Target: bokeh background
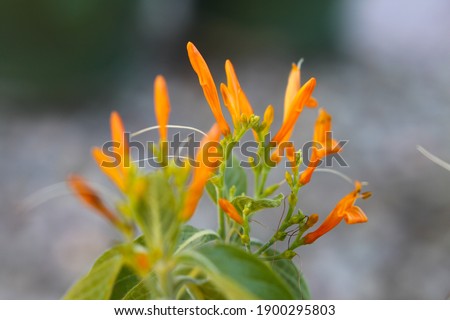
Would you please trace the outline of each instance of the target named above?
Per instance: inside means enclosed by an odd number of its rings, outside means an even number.
[[[308,280],[314,299],[444,299],[450,295],[450,174],[418,153],[415,145],[420,145],[450,162],[450,3],[445,1],[377,0],[278,1],[134,0],[37,0],[33,1],[1,0],[0,9],[0,299],[59,299],[75,279],[88,270],[95,257],[119,238],[113,229],[70,195],[63,181],[69,172],[77,172],[112,190],[111,184],[100,173],[90,156],[90,146],[102,144],[109,136],[108,117],[113,108],[121,113],[129,131],[134,131],[154,124],[153,105],[153,78],[160,73],[167,77],[172,105],[171,123],[192,125],[207,131],[213,120],[186,55],[185,44],[189,40],[194,42],[206,58],[217,82],[224,81],[223,63],[227,57],[233,61],[243,86],[256,111],[261,113],[269,102],[277,107],[276,124],[280,123],[282,101],[290,64],[304,57],[303,79],[314,76],[319,80],[315,96],[333,116],[335,137],[350,140],[343,154],[350,167],[337,169],[353,178],[368,181],[374,197],[360,204],[369,216],[369,223],[356,226],[342,225],[312,246],[301,248],[296,260]],[[319,212],[323,218],[352,186],[332,174],[316,173],[313,183],[300,194],[300,205],[306,213]],[[259,238],[267,238],[279,220],[279,213],[267,211],[258,217],[255,232]],[[305,110],[295,133],[295,141],[300,144],[311,137],[316,111]],[[215,226],[215,215],[208,213],[212,205],[205,198],[193,223],[200,227]],[[279,181],[275,174],[270,181]]]

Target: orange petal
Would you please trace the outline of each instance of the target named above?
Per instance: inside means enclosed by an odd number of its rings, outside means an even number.
[[[113,150],[119,154],[120,158],[116,158],[119,162],[119,166],[125,176],[127,174],[129,167],[129,149],[127,141],[125,141],[125,129],[121,118],[118,112],[113,111],[110,117],[111,137],[116,146],[113,146]]]
[[[296,95],[300,88],[300,70],[297,64],[292,64],[292,66],[288,79],[287,87],[286,88],[284,102],[284,106],[283,121],[285,121],[288,116],[291,105]]]
[[[316,168],[316,166],[309,166],[301,173],[300,177],[299,182],[301,185],[305,185],[310,182],[312,176]]]
[[[294,168],[297,166],[296,161],[296,151],[294,146],[291,142],[286,148],[285,154],[286,152],[286,157],[289,161],[291,164],[292,168]]]
[[[119,170],[118,166],[114,166],[114,163],[116,160],[105,155],[100,148],[96,147],[92,149],[92,154],[94,159],[97,163],[99,167],[103,172],[107,176],[114,182],[121,191],[125,191],[125,185],[122,172]]]
[[[344,218],[347,224],[351,224],[362,223],[369,221],[367,217],[360,207],[356,206],[352,206],[344,212]]]
[[[318,106],[318,102],[314,97],[310,97],[306,103],[305,106],[309,108],[314,108]]]
[[[113,224],[118,225],[120,222],[116,215],[111,212],[104,204],[100,197],[98,195],[86,182],[82,177],[76,175],[72,175],[68,177],[68,183],[71,188],[80,199],[84,203],[88,206],[92,208],[98,213],[113,223]]]
[[[315,78],[311,78],[307,83],[305,83],[297,93],[290,106],[288,114],[280,129],[273,139],[274,142],[279,143],[283,141],[287,141],[289,139],[296,122],[303,109],[304,105],[311,95],[314,89],[316,82]]]
[[[170,102],[166,82],[163,76],[158,75],[154,82],[154,96],[155,114],[157,122],[159,126],[160,137],[161,141],[167,141],[167,125],[169,120],[170,108]]]
[[[198,77],[200,84],[201,85],[206,99],[210,107],[223,135],[227,135],[230,133],[230,129],[223,115],[221,108],[216,86],[207,64],[198,50],[190,41],[187,45],[188,56],[192,66]]]
[[[274,107],[271,105],[269,105],[266,109],[264,113],[263,122],[267,127],[270,127],[272,125],[274,118]]]
[[[239,113],[243,113],[248,116],[250,116],[254,113],[250,103],[245,93],[241,87],[236,73],[234,68],[230,60],[226,60],[225,64],[225,68],[227,79],[227,83],[229,91],[233,94],[234,100],[237,105],[235,107]]]
[[[304,243],[306,244],[310,244],[312,243],[320,237],[330,231],[334,228],[341,222],[343,218],[340,214],[340,209],[338,205],[327,217],[322,223],[316,230],[312,232],[307,234],[304,238]]]
[[[205,145],[209,142],[214,142],[218,143],[220,138],[221,132],[218,124],[215,124],[210,130],[207,135],[207,136],[203,138],[200,144],[200,149],[196,156],[196,162],[198,163],[198,167],[195,168],[192,176],[192,180],[189,186],[185,196],[185,202],[184,207],[181,214],[181,218],[185,221],[191,218],[194,213],[200,199],[202,195],[205,185],[216,169],[216,167],[209,166],[205,164],[205,149]]]
[[[222,198],[218,200],[219,205],[224,212],[232,219],[237,222],[237,223],[242,225],[244,221],[243,220],[243,219],[236,209],[233,205],[233,204],[228,201],[229,200],[223,199]]]
[[[122,156],[124,152],[128,151],[128,147],[124,138],[125,136],[125,130],[122,119],[121,118],[118,112],[114,111],[111,114],[110,118],[111,136],[113,142],[117,142],[119,144],[119,148],[117,149],[121,150],[121,154]]]
[[[326,144],[327,137],[327,133],[331,131],[331,124],[332,118],[330,114],[328,114],[324,108],[320,108],[319,110],[318,117],[317,117],[314,130],[313,141],[324,145]]]
[[[340,200],[335,207],[319,227],[313,232],[307,234],[304,238],[304,243],[307,244],[313,243],[315,240],[331,230],[336,226],[344,219],[349,224],[368,222],[368,218],[360,208],[354,205],[354,203],[359,196],[361,189],[361,184],[359,181],[355,181],[355,189]]]
[[[227,108],[228,109],[233,121],[234,125],[236,126],[240,120],[240,113],[238,109],[237,108],[237,104],[235,99],[230,92],[228,87],[225,84],[221,83],[220,88],[224,103]]]

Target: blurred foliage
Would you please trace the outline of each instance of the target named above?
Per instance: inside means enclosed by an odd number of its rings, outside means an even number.
[[[121,0],[74,0],[70,1],[52,0],[1,0],[0,5],[0,77],[3,94],[23,97],[47,96],[51,98],[64,98],[93,87],[101,86],[109,77],[126,53],[127,41],[134,13],[135,1]]]
[[[274,1],[266,0],[253,0],[241,1],[237,0],[217,1],[198,0],[198,23],[196,32],[198,36],[215,38],[215,47],[220,50],[222,46],[226,46],[229,52],[229,44],[233,43],[247,48],[260,47],[262,42],[269,45],[278,44],[284,45],[289,49],[303,52],[327,52],[333,50],[336,29],[335,25],[336,11],[339,1],[326,0],[322,1],[309,1],[287,0]],[[206,28],[204,23],[209,24]],[[238,50],[242,52],[242,47]]]

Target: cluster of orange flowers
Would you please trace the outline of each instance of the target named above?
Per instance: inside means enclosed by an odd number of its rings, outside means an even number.
[[[193,68],[197,75],[205,97],[211,109],[216,121],[201,143],[200,151],[195,158],[200,165],[193,169],[191,181],[187,188],[183,209],[180,214],[182,221],[187,221],[193,215],[207,182],[217,169],[204,164],[202,146],[211,141],[218,142],[221,136],[232,135],[230,127],[223,114],[217,88],[207,64],[198,50],[190,41],[187,48],[189,59]],[[301,85],[300,70],[298,65],[293,64],[288,79],[284,102],[283,124],[271,140],[278,146],[289,146],[284,150],[276,149],[271,158],[278,163],[284,153],[290,161],[294,162],[295,152],[293,145],[289,143],[295,125],[304,107],[315,108],[318,104],[312,94],[317,81],[313,78],[309,79],[305,84]],[[131,168],[124,165],[124,159],[129,159],[130,155],[124,136],[125,131],[121,118],[117,112],[113,112],[110,119],[111,131],[111,138],[117,147],[115,151],[121,158],[117,167],[107,167],[102,164],[110,160],[100,148],[93,148],[93,156],[102,171],[115,183],[119,190],[125,193],[130,192],[132,187],[129,179]],[[341,200],[317,229],[304,237],[304,243],[309,244],[338,225],[343,220],[350,224],[366,222],[368,218],[361,209],[354,204],[358,198],[367,198],[370,194],[361,192],[361,183],[355,182],[355,189]],[[312,158],[307,168],[300,175],[298,181],[299,187],[308,183],[321,159],[335,152],[340,152],[341,148],[337,142],[331,139],[328,133],[331,129],[331,116],[322,108],[319,112],[314,131],[313,140]],[[238,128],[243,119],[249,119],[254,113],[251,105],[245,93],[241,87],[232,63],[227,59],[225,66],[227,84],[221,83],[220,90],[224,103],[231,116],[234,128]],[[169,121],[170,103],[166,82],[163,76],[157,75],[154,84],[154,98],[155,114],[159,127],[160,141],[167,141],[167,126]],[[119,220],[115,214],[108,209],[94,190],[79,176],[70,176],[69,183],[72,188],[84,202],[113,223],[118,224]],[[218,203],[224,212],[237,223],[242,224],[242,216],[233,205],[227,199],[219,199]],[[263,123],[269,126],[273,122],[274,109],[270,104],[265,111]],[[317,221],[318,216],[314,214],[310,216],[310,221]]]

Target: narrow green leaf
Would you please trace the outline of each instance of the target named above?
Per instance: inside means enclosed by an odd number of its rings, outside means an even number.
[[[275,208],[280,206],[284,198],[283,194],[280,194],[275,197],[271,199],[270,198],[262,199],[254,199],[250,197],[246,196],[238,196],[233,199],[232,203],[237,209],[241,211],[247,207],[250,211],[250,213],[269,208]]]

